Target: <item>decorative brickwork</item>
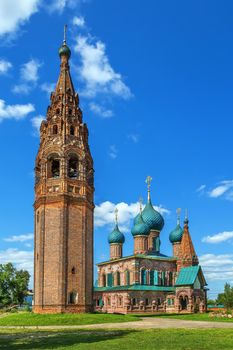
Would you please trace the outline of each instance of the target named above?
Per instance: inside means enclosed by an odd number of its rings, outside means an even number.
[[[36,158],[35,173],[35,235],[34,312],[41,313],[70,312],[83,312],[92,310],[93,298],[93,213],[94,206],[93,201],[94,186],[93,181],[93,162],[89,148],[87,127],[82,120],[82,112],[79,107],[79,97],[75,92],[70,74],[69,63],[70,52],[65,42],[60,50],[61,65],[60,74],[55,90],[51,95],[51,103],[47,110],[46,120],[42,122],[40,130],[40,147]]]

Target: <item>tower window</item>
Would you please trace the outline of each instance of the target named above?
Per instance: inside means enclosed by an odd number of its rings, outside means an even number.
[[[51,174],[53,178],[58,178],[60,175],[60,161],[58,160],[52,160],[51,169]]]
[[[69,116],[73,115],[72,114],[72,109],[69,109]]]
[[[38,210],[37,215],[37,223],[39,223],[39,220],[40,214]]]
[[[71,126],[70,129],[70,135],[75,135],[75,130],[74,126]]]
[[[57,134],[58,133],[58,129],[57,125],[54,125],[53,128],[53,134]]]
[[[77,178],[78,176],[78,159],[76,158],[71,158],[69,159],[68,170],[68,176],[71,178]]]
[[[75,267],[72,267],[71,273],[74,274],[76,273],[76,271]]]
[[[56,114],[60,114],[60,110],[59,107],[56,111]]]
[[[69,303],[72,304],[76,304],[77,302],[77,293],[73,291],[73,293],[72,291],[69,295]]]

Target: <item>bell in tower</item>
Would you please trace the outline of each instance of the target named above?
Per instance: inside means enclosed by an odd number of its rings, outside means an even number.
[[[40,130],[40,143],[35,166],[35,201],[34,205],[35,217],[34,281],[34,313],[84,312],[92,311],[93,273],[93,214],[94,206],[93,201],[94,185],[93,174],[94,176],[93,162],[88,143],[88,130],[82,119],[82,112],[79,106],[79,97],[75,92],[70,73],[69,60],[72,53],[66,43],[66,27],[65,27],[63,44],[59,50],[60,62],[60,72],[55,91],[51,93],[50,104],[47,110],[46,120],[42,122]]]

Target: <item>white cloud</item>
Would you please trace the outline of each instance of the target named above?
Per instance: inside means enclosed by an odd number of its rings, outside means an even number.
[[[139,203],[133,203],[129,204],[122,202],[116,204],[109,201],[106,201],[98,205],[96,205],[94,213],[95,227],[103,227],[109,225],[113,225],[114,223],[115,214],[114,212],[117,206],[118,211],[119,227],[124,231],[129,231],[130,229],[131,220],[139,213]],[[163,215],[165,214],[169,214],[169,210],[166,209],[160,206],[155,206],[153,207]]]
[[[34,255],[33,251],[21,251],[17,249],[13,248],[11,248],[4,250],[0,251],[0,264],[5,264],[9,262],[13,263],[18,269],[23,269],[28,270],[31,276],[33,273],[33,259]]]
[[[114,115],[112,110],[108,109],[106,109],[102,106],[93,102],[92,101],[89,105],[90,110],[96,114],[102,117],[103,118],[110,118]]]
[[[39,68],[43,65],[36,59],[31,59],[31,60],[24,64],[22,66],[20,71],[21,79],[26,82],[37,82],[38,78],[39,80],[38,72]]]
[[[206,185],[202,184],[204,185],[202,185],[196,189],[196,192],[199,193],[203,193],[206,188]]]
[[[19,85],[14,85],[12,89],[12,92],[18,94],[28,94],[31,89],[31,86],[27,84],[17,84]]]
[[[73,22],[72,20],[73,25],[80,27],[84,27],[85,25],[85,21],[84,17],[80,16],[76,16],[73,18]]]
[[[139,136],[136,134],[132,133],[127,136],[128,138],[129,139],[135,143],[138,143],[139,139]]]
[[[49,97],[52,91],[53,92],[55,88],[56,84],[54,83],[48,83],[46,82],[42,84],[41,83],[40,87],[42,91],[46,92]]]
[[[222,181],[214,188],[208,193],[210,198],[218,198],[224,196],[225,199],[229,200],[233,200],[233,180],[224,180],[226,181]]]
[[[26,104],[19,105],[21,104],[10,105],[6,105],[4,100],[0,99],[0,122],[6,119],[12,119],[19,120],[25,118],[27,115],[35,110],[34,106],[30,103]]]
[[[0,74],[5,74],[10,70],[8,69],[12,68],[12,63],[3,59],[0,59]]]
[[[116,159],[118,154],[118,151],[115,145],[111,145],[109,149],[108,155],[113,159]]]
[[[115,72],[110,63],[105,51],[106,51],[105,44],[99,40],[97,41],[90,35],[88,36],[78,36],[76,40],[76,44],[74,50],[81,58],[81,66],[78,71],[80,75],[80,78],[84,81],[85,85],[85,89],[83,93],[86,97],[93,97],[97,95],[95,94],[101,93],[114,95],[126,99],[130,98],[132,94],[128,86],[123,82],[121,74]]]
[[[48,3],[46,3],[45,7],[46,7],[48,11],[52,13],[53,12],[57,12],[61,15],[66,7],[73,8],[77,6],[81,1],[82,0],[52,0]]]
[[[24,24],[25,22],[29,20],[30,16],[36,12],[37,12],[40,0],[0,0],[0,36],[3,35],[12,33],[16,31],[20,25]]]
[[[199,260],[200,264],[203,268],[204,273],[207,279],[207,280],[214,281],[223,281],[228,282],[232,281],[233,277],[233,254],[221,254],[217,255],[213,254],[205,254],[201,256],[200,255]]]
[[[36,116],[31,119],[32,125],[36,133],[36,135],[38,135],[40,131],[41,122],[46,119],[45,118],[43,115],[39,115],[37,116]]]
[[[9,242],[24,242],[29,240],[33,240],[34,236],[32,233],[28,233],[30,234],[16,235],[14,235],[10,237],[4,238],[4,241]]]
[[[223,242],[229,240],[233,238],[233,231],[223,231],[225,232],[218,233],[214,235],[210,236],[209,235],[204,237],[203,236],[202,242],[211,243],[215,244]]]
[[[37,84],[37,82],[39,78],[38,72],[39,68],[43,65],[36,59],[31,59],[26,63],[21,66],[20,73],[20,78],[22,82],[21,84],[15,85],[14,86],[12,90],[15,93],[22,94],[26,94],[30,92]]]

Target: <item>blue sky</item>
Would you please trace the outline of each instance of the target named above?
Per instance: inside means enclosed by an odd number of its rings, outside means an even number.
[[[1,170],[0,177],[1,209],[0,231],[1,237],[0,262],[13,261],[17,266],[32,269],[33,245],[33,175],[34,161],[39,142],[38,133],[38,123],[44,118],[49,100],[49,93],[56,83],[59,72],[59,59],[57,51],[62,42],[64,23],[68,24],[68,43],[72,51],[71,70],[75,87],[80,96],[80,104],[90,132],[90,143],[95,165],[95,261],[107,260],[109,252],[107,237],[113,226],[114,208],[118,205],[120,226],[126,237],[124,254],[132,254],[133,240],[130,233],[131,220],[138,210],[137,200],[141,196],[146,197],[145,177],[152,175],[152,202],[161,209],[165,219],[165,226],[161,234],[162,252],[170,256],[172,250],[167,236],[176,224],[176,207],[189,208],[190,231],[210,288],[210,297],[221,291],[226,281],[233,283],[233,174],[232,152],[233,148],[233,42],[232,1],[207,1],[165,1],[69,0],[46,1],[38,0],[10,0],[0,2],[0,142]]]

